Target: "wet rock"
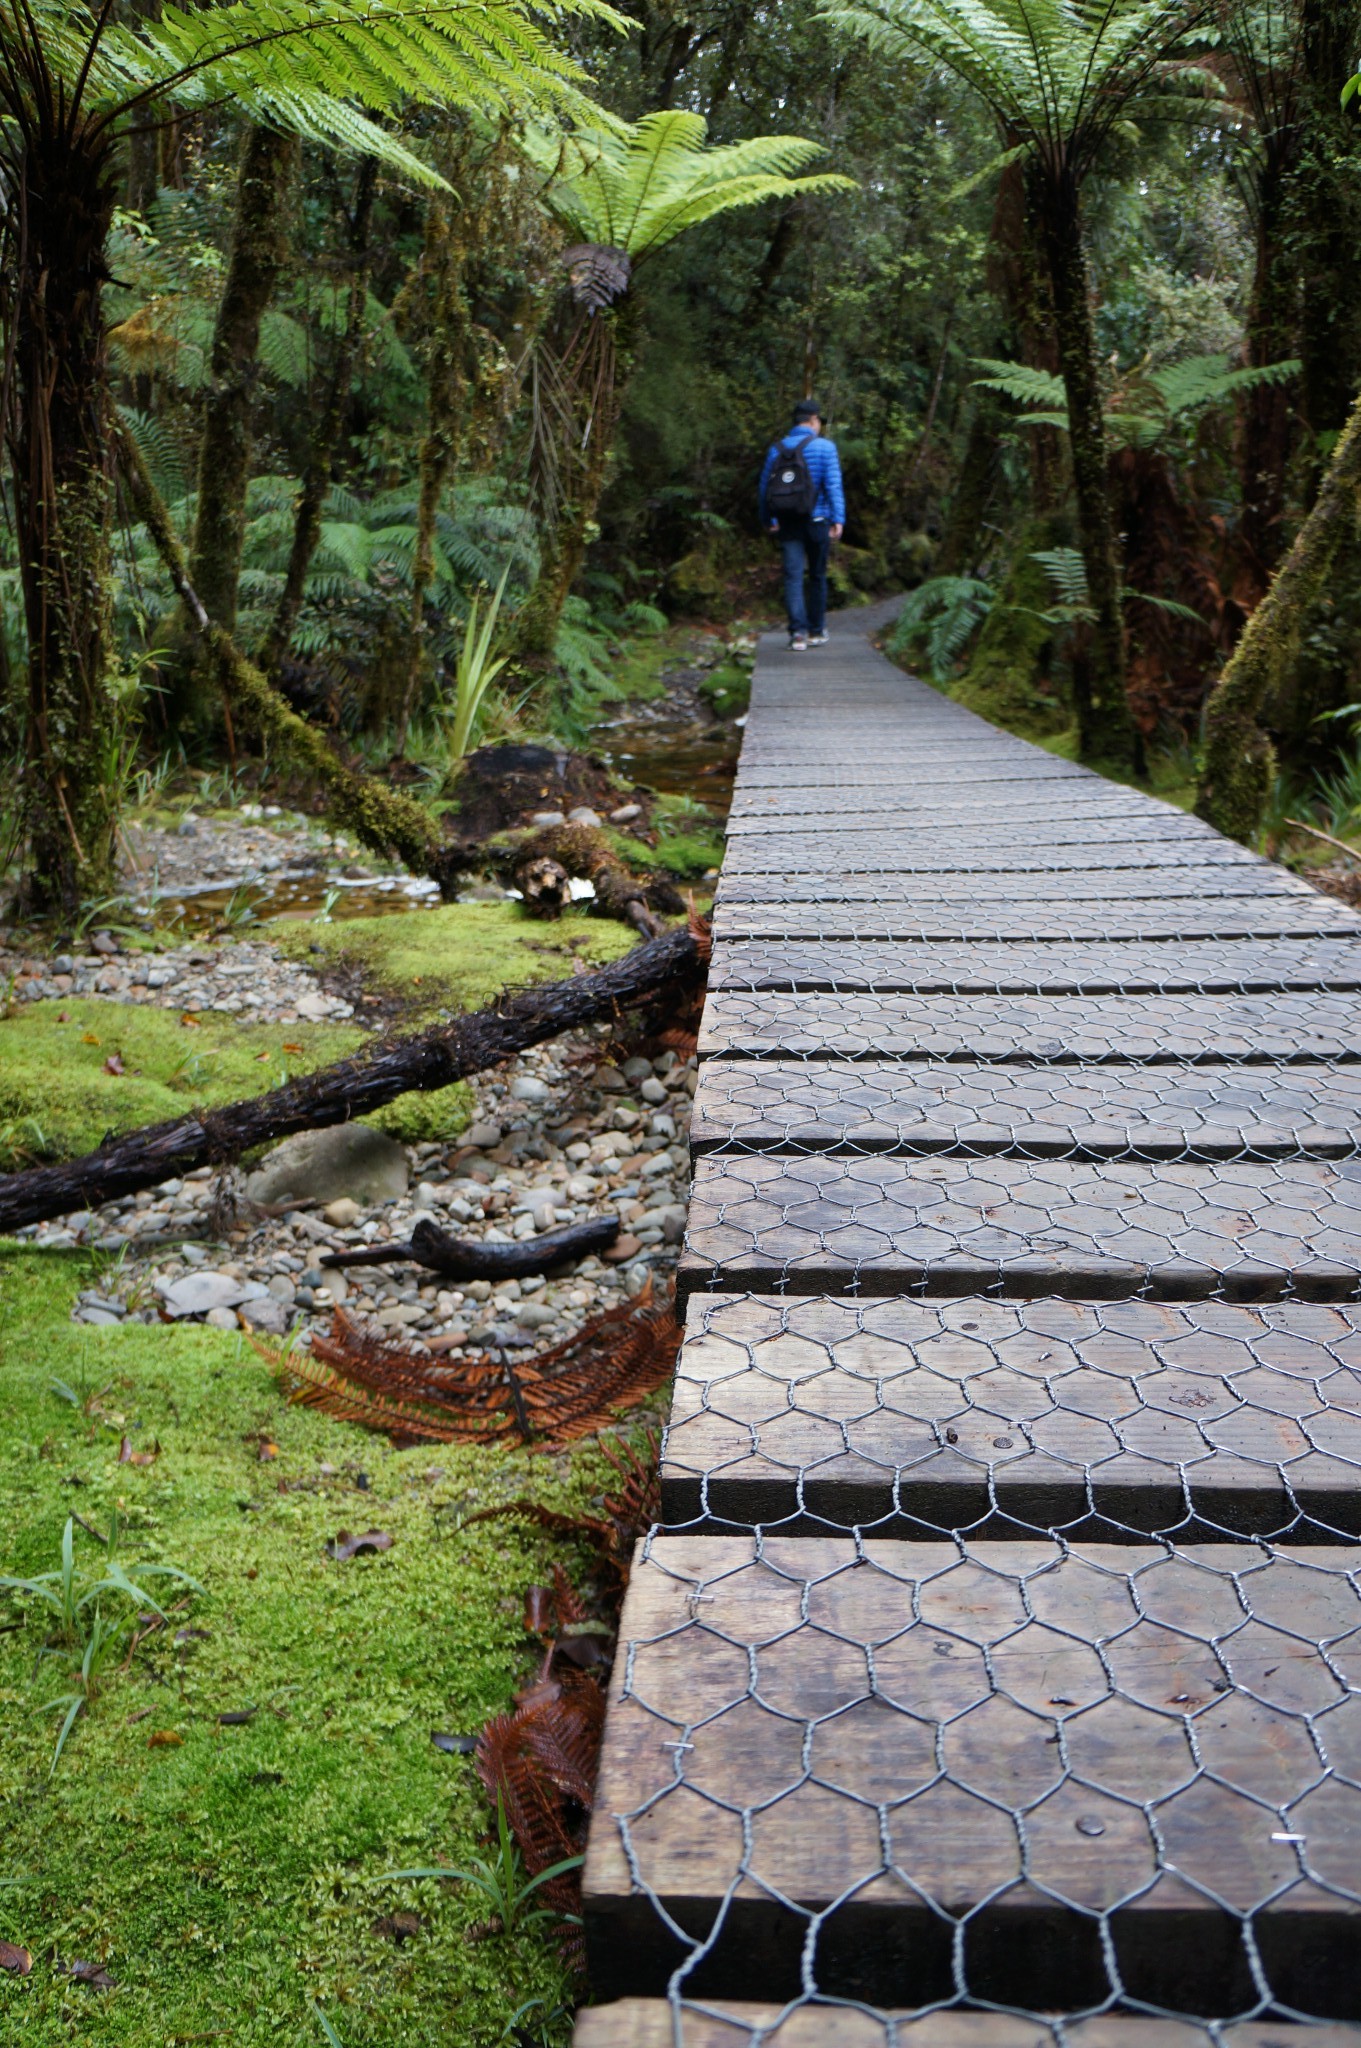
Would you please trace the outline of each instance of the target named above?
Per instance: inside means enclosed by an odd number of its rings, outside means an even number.
[[[357,1222],[362,1212],[360,1204],[349,1197],[343,1197],[328,1204],[323,1212],[324,1223],[338,1229],[348,1228]],[[305,1230],[310,1219],[301,1218]],[[312,1230],[306,1230],[309,1236],[313,1235]]]
[[[239,1309],[240,1318],[248,1328],[270,1335],[282,1335],[287,1332],[291,1319],[290,1307],[266,1294],[261,1297],[244,1302]]]
[[[642,1248],[640,1241],[635,1235],[622,1234],[600,1255],[611,1264],[619,1264],[634,1258]]]
[[[516,1078],[511,1085],[511,1095],[516,1100],[538,1106],[549,1101],[551,1092],[547,1084],[536,1077],[523,1075]]]
[[[636,1085],[652,1078],[652,1062],[640,1056],[634,1056],[623,1062],[622,1073],[625,1081],[631,1085]]]
[[[595,1068],[591,1077],[593,1085],[599,1090],[606,1093],[626,1093],[628,1084],[624,1075],[617,1066],[609,1063],[602,1063]]]
[[[642,814],[642,808],[639,804],[631,803],[620,807],[610,812],[610,821],[615,824],[626,824],[639,818]]]
[[[481,1150],[493,1150],[501,1144],[503,1135],[502,1129],[498,1124],[485,1120],[480,1120],[473,1123],[465,1134],[464,1141],[465,1146]]]
[[[603,822],[601,816],[589,806],[577,806],[567,813],[567,823],[598,828]]]
[[[167,1314],[174,1320],[205,1314],[214,1309],[232,1309],[250,1298],[263,1298],[267,1290],[257,1283],[247,1283],[219,1271],[198,1271],[158,1286]]]
[[[345,1197],[368,1206],[386,1202],[405,1195],[410,1177],[406,1150],[387,1134],[360,1124],[348,1124],[291,1136],[267,1154],[259,1169],[248,1177],[245,1189],[250,1200],[271,1205],[292,1200],[311,1200],[330,1205]]]

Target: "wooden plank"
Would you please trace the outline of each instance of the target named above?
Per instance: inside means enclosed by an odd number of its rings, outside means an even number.
[[[929,943],[938,940],[972,943],[1034,941],[1045,944],[1091,940],[1106,943],[1200,939],[1314,938],[1340,934],[1361,937],[1361,915],[1334,899],[1312,890],[1307,898],[1260,894],[1204,900],[1059,903],[1019,897],[1001,904],[983,896],[976,904],[792,902],[761,905],[724,900],[713,917],[714,937],[723,940]]]
[[[1319,892],[1286,873],[1233,864],[1180,865],[1174,868],[1077,869],[1054,875],[1007,870],[990,873],[855,873],[831,861],[818,870],[807,866],[795,872],[722,872],[714,900],[723,908],[812,903],[915,906],[936,912],[948,903],[989,919],[1003,914],[1014,902],[1060,909],[1103,903],[1151,902],[1162,908],[1175,901],[1223,897],[1310,902]]]
[[[1060,2023],[1005,2014],[950,2010],[923,2014],[900,2010],[879,2011],[811,1999],[788,2006],[737,1999],[672,2006],[662,1999],[627,1998],[582,2010],[576,2022],[572,2048],[1357,2048],[1361,2029],[1342,2022],[1305,2027],[1263,2021],[1211,2026],[1191,2020],[1162,2020],[1114,2016]]]
[[[1159,842],[1201,846],[1214,843],[1208,830],[1176,813],[1147,818],[1138,813],[1075,811],[1065,806],[1062,818],[1047,817],[1043,838],[1047,845],[1064,846],[1136,838],[1145,843]],[[876,805],[872,829],[879,835],[905,840],[949,833],[952,838],[1022,849],[1036,836],[1026,828],[1036,822],[1021,815],[1005,819],[992,811],[981,821],[977,813],[958,809],[930,811]],[[862,803],[792,810],[753,805],[731,813],[724,827],[730,839],[755,834],[796,832],[809,844],[822,835],[865,834],[866,806]]]
[[[695,1151],[809,1149],[827,1152],[895,1151],[922,1155],[949,1150],[979,1155],[1017,1151],[1029,1157],[1118,1158],[1354,1158],[1361,1154],[1361,1066],[1238,1067],[1233,1065],[1025,1064],[707,1059],[702,1069],[689,1132]]]
[[[1197,842],[1189,851],[1180,841],[1105,838],[1076,846],[952,834],[947,845],[913,835],[887,834],[866,830],[818,840],[796,832],[750,834],[732,839],[726,850],[723,875],[734,877],[836,873],[848,877],[903,876],[966,877],[992,874],[1053,876],[1151,870],[1173,875],[1193,864],[1197,872],[1228,870],[1268,876],[1275,871],[1257,857],[1230,843]]]
[[[1198,995],[897,995],[774,991],[749,994],[717,988],[707,997],[698,1040],[702,1059],[716,1056],[875,1059],[953,1059],[1105,1062],[1127,1060],[1143,1063],[1353,1061],[1361,1059],[1361,1008],[1344,994]]]
[[[698,1159],[678,1283],[682,1290],[902,1293],[1043,1292],[1106,1300],[1150,1290],[1168,1300],[1198,1300],[1218,1292],[1237,1300],[1270,1300],[1291,1292],[1312,1300],[1345,1300],[1361,1292],[1361,1168],[1356,1161],[1202,1164],[1086,1163],[1074,1161],[755,1154]]]
[[[1017,829],[1036,822],[1049,822],[1059,804],[1057,793],[1013,783],[967,787],[962,768],[955,775],[876,794],[872,802],[876,824],[889,828],[899,819],[904,829],[922,829],[937,821],[943,828],[955,820],[979,823],[981,803],[986,805],[986,821],[992,829]],[[827,788],[818,791],[744,792],[739,782],[729,814],[729,829],[753,822],[768,830],[770,817],[790,818],[811,826],[820,818],[848,818],[862,830],[869,799],[864,791]],[[1200,836],[1188,829],[1182,812],[1146,810],[1140,801],[1101,789],[1090,790],[1064,789],[1061,806],[1074,820],[1095,823],[1117,820],[1130,829],[1159,826],[1189,840]]]
[[[931,943],[727,940],[716,947],[708,983],[711,990],[943,993],[1125,994],[1356,990],[1361,987],[1361,945],[1349,937],[1244,941],[1035,943],[1022,941]]]
[[[1361,1307],[1290,1302],[1258,1306],[1117,1302],[796,1298],[692,1295],[661,1466],[662,1518],[669,1526],[779,1526],[782,1533],[871,1526],[877,1534],[938,1534],[958,1528],[1003,1538],[1063,1527],[1070,1536],[1112,1542],[1163,1532],[1181,1542],[1236,1534],[1301,1544],[1361,1535]]]
[[[597,1996],[657,1995],[685,1959],[690,1997],[796,1998],[815,1915],[813,1970],[821,1994],[912,2007],[959,1997],[1025,2009],[1082,2011],[1119,1992],[1156,2007],[1232,2017],[1266,1997],[1296,2014],[1361,2018],[1361,1702],[1361,1604],[1355,1547],[1266,1554],[1245,1546],[1059,1546],[1051,1541],[963,1546],[815,1537],[656,1536],[636,1558],[623,1615],[583,1884],[588,1958]]]

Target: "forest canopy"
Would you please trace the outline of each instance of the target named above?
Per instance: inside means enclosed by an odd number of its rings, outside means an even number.
[[[137,777],[158,762],[252,759],[303,777],[371,847],[438,874],[441,808],[470,744],[495,733],[581,739],[639,635],[770,606],[773,570],[754,495],[762,454],[797,400],[815,393],[841,450],[850,514],[832,575],[840,597],[906,590],[897,653],[989,716],[1123,773],[1197,778],[1204,814],[1242,838],[1306,803],[1350,758],[1361,592],[1350,414],[1361,380],[1357,269],[1360,0],[885,0],[768,6],[397,0],[379,14],[353,0],[91,12],[63,0],[3,0],[0,80],[5,428],[0,573],[6,864],[25,908],[70,919],[113,887],[118,829]]]

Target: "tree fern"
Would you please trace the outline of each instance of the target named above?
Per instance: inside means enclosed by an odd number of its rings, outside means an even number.
[[[929,579],[908,595],[899,612],[890,645],[897,657],[910,657],[920,652],[938,686],[948,681],[972,635],[988,613],[994,601],[994,588],[982,579],[960,576],[943,576]]]
[[[541,128],[528,129],[521,146],[537,168],[549,178],[544,202],[580,242],[620,252],[633,267],[691,228],[728,211],[776,197],[854,189],[853,181],[833,172],[794,177],[803,166],[824,153],[824,145],[793,136],[765,136],[725,145],[706,146],[707,124],[701,115],[677,109],[647,115],[635,124],[582,125],[569,135],[555,135]]]
[[[1258,386],[1287,382],[1301,371],[1298,359],[1286,359],[1269,365],[1235,368],[1222,353],[1184,359],[1148,372],[1141,367],[1123,376],[1105,416],[1105,424],[1116,444],[1148,445],[1195,412],[1215,408]],[[1018,415],[1018,424],[1068,428],[1063,380],[1041,369],[978,357],[974,363],[989,374],[974,380],[980,388],[1000,393],[1028,409]]]

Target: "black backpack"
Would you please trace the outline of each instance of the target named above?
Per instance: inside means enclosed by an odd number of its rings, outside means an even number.
[[[768,515],[774,518],[806,517],[812,513],[817,499],[817,486],[805,456],[806,442],[801,442],[791,449],[785,442],[779,445],[775,464],[768,479],[766,491],[766,507]]]

